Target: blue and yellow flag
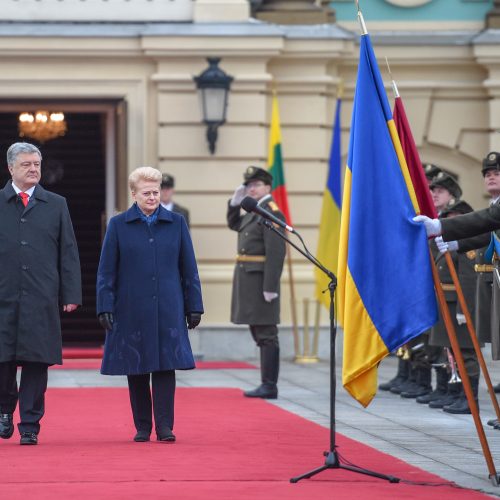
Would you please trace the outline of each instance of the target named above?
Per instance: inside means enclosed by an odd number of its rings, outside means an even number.
[[[352,117],[350,141],[343,193],[338,275],[338,292],[339,318],[344,330],[343,371],[343,384],[346,390],[365,407],[375,397],[377,386],[377,364],[390,352],[422,333],[437,321],[437,307],[433,284],[426,233],[422,224],[413,223],[412,219],[419,210],[417,201],[369,36],[365,33],[360,40],[360,58]]]
[[[326,268],[331,270],[336,273],[338,262],[338,256],[341,210],[341,128],[340,124],[341,108],[341,99],[338,97],[337,102],[330,154],[328,175],[325,189],[323,195],[323,200],[319,231],[319,237],[317,251],[317,258]],[[330,305],[330,295],[322,292],[328,289],[329,279],[323,272],[316,268],[315,270],[316,280],[316,298],[328,308]]]

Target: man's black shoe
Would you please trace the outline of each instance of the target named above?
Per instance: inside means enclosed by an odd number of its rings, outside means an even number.
[[[500,393],[500,383],[496,385],[493,388],[494,392],[496,393]]]
[[[161,431],[157,431],[157,439],[158,441],[167,442],[175,442],[176,438],[171,429],[167,428],[167,429]]]
[[[487,425],[494,427],[497,425],[500,425],[500,424],[499,420],[495,418],[487,421]]]
[[[0,414],[0,438],[4,439],[8,439],[12,436],[14,431],[13,416],[12,414],[7,413],[5,414]]]
[[[150,441],[150,432],[144,431],[138,431],[134,437],[134,441],[137,442],[145,442]]]
[[[38,443],[37,434],[33,432],[22,432],[21,435],[20,444],[23,445],[37,445]]]
[[[276,385],[261,384],[258,388],[249,391],[245,391],[244,394],[245,397],[253,398],[270,399],[277,399],[278,395],[278,390]]]

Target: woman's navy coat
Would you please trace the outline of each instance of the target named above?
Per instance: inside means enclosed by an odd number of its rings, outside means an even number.
[[[194,368],[194,361],[188,336],[185,315],[189,312],[203,312],[201,288],[193,247],[188,228],[182,216],[160,207],[156,223],[149,226],[140,218],[137,208],[133,205],[128,211],[114,217],[110,221],[103,244],[97,277],[97,313],[112,312],[114,317],[113,331],[107,332],[101,374],[122,375],[141,374],[165,370]]]

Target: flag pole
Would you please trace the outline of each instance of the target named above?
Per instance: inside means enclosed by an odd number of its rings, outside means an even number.
[[[455,330],[434,261],[430,252],[430,257],[432,264],[432,269],[436,292],[452,349],[462,381],[464,391],[471,411],[485,459],[487,464],[490,480],[494,486],[499,486],[499,478],[493,460],[489,446],[479,414],[478,406],[474,397],[470,381],[460,347],[457,339]],[[462,310],[466,318],[467,324],[471,327],[471,319],[463,294],[453,261],[449,252],[446,252],[445,257],[449,269],[454,283]],[[478,346],[477,338],[473,338],[471,333],[471,338],[475,347]],[[480,357],[484,364],[484,359],[479,348]]]
[[[299,348],[299,337],[297,323],[296,299],[295,290],[295,285],[294,280],[292,258],[291,251],[288,245],[287,248],[287,265],[289,278],[290,292],[291,318],[292,322],[292,326],[294,349],[295,355],[294,362],[300,362]]]

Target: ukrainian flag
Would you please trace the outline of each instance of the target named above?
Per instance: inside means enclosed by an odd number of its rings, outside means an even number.
[[[338,256],[341,210],[341,128],[340,124],[341,108],[341,99],[339,98],[337,102],[330,155],[329,162],[329,170],[325,189],[323,195],[322,210],[319,231],[319,238],[317,250],[317,258],[326,268],[336,272],[338,264]],[[316,297],[321,302],[329,309],[330,303],[330,295],[322,292],[328,289],[329,279],[320,269],[315,268],[316,282]]]
[[[423,225],[415,223],[411,220],[419,211],[418,205],[369,36],[365,33],[360,39],[360,58],[353,109],[349,150],[344,184],[340,240],[337,295],[339,308],[339,318],[344,330],[343,371],[343,384],[346,390],[364,406],[368,405],[376,394],[377,384],[377,364],[389,353],[431,327],[437,320],[437,308],[426,234]]]

